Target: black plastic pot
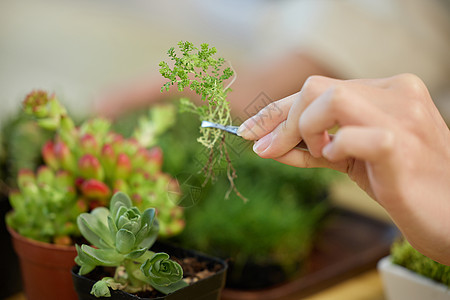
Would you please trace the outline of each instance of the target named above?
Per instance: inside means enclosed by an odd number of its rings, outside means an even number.
[[[22,286],[20,268],[18,258],[13,248],[10,235],[7,230],[5,220],[6,213],[10,211],[11,207],[7,197],[2,195],[0,191],[0,256],[2,259],[2,272],[0,272],[0,280],[2,287],[0,290],[0,299],[3,299],[17,293],[22,290]]]
[[[163,243],[157,242],[150,250],[157,252],[166,252],[172,257],[183,258],[190,257],[194,257],[201,261],[206,261],[208,266],[220,265],[221,269],[211,276],[196,282],[175,292],[162,297],[152,298],[158,300],[162,299],[173,300],[216,300],[220,299],[220,295],[225,283],[228,266],[226,262],[218,258],[212,257],[196,251],[184,249],[179,247]],[[72,267],[72,277],[75,289],[78,295],[79,300],[96,300],[100,299],[125,300],[150,299],[148,298],[143,298],[121,291],[116,290],[111,290],[111,298],[98,298],[90,294],[91,289],[95,281],[83,276],[78,275],[79,266]]]

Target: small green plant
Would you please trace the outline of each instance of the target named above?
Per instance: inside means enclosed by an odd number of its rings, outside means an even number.
[[[177,119],[175,125],[160,140],[160,145],[166,154],[165,170],[172,174],[187,174],[186,183],[181,185],[186,206],[186,227],[180,235],[174,238],[186,248],[192,248],[219,257],[231,259],[234,267],[227,272],[228,282],[242,282],[242,270],[247,262],[263,265],[273,264],[282,266],[290,277],[300,270],[299,264],[307,258],[330,212],[330,203],[327,196],[330,183],[336,179],[336,173],[326,169],[301,169],[281,164],[272,160],[262,160],[238,137],[230,136],[226,142],[241,151],[238,159],[232,161],[239,172],[240,191],[250,199],[245,203],[236,195],[232,193],[227,201],[223,202],[223,196],[229,187],[227,177],[221,176],[213,183],[201,188],[202,178],[196,173],[198,162],[195,156],[204,149],[201,144],[193,142],[191,137],[198,131],[197,121],[187,114],[181,114]],[[198,191],[197,195],[188,191]]]
[[[193,43],[180,41],[178,45],[181,54],[179,57],[173,47],[168,50],[169,59],[174,63],[172,69],[166,61],[160,62],[160,74],[169,80],[161,89],[161,91],[168,91],[172,85],[176,85],[178,90],[183,91],[186,87],[202,97],[200,98],[208,103],[198,107],[186,98],[181,98],[181,111],[191,112],[198,115],[201,121],[208,121],[226,125],[232,125],[232,121],[230,105],[227,99],[227,95],[231,90],[229,87],[232,82],[225,86],[225,82],[233,76],[234,72],[231,67],[224,67],[225,61],[223,58],[213,58],[217,51],[215,47],[210,48],[208,44],[201,44],[200,48],[194,47]],[[233,189],[241,198],[245,199],[239,192],[234,184],[234,180],[237,176],[229,155],[225,141],[225,134],[221,130],[210,128],[200,128],[201,135],[197,140],[209,150],[209,158],[203,170],[206,178],[205,183],[215,178],[215,167],[225,162],[227,165],[227,174],[230,184],[230,188],[227,193],[226,198]]]
[[[165,253],[155,253],[149,250],[157,238],[158,232],[158,226],[155,216],[155,208],[147,208],[142,214],[137,207],[133,206],[129,196],[119,191],[111,199],[110,208],[98,207],[90,213],[82,213],[76,221],[82,234],[94,247],[86,245],[76,246],[78,255],[74,261],[80,266],[79,274],[84,275],[90,272],[97,266],[116,267],[114,277],[105,277],[94,284],[90,293],[97,297],[111,297],[109,288],[122,290],[132,293],[153,288],[165,294],[171,293],[189,284],[183,281],[183,270],[179,264],[169,259],[169,255]]]
[[[51,133],[39,127],[34,120],[33,120],[22,111],[20,111],[15,114],[10,116],[1,122],[0,139],[0,195],[7,197],[11,189],[17,187],[17,177],[21,169],[35,170],[38,166],[42,164],[42,159],[40,150],[45,142],[51,137]]]
[[[45,164],[58,177],[59,173],[68,174],[73,180],[68,192],[67,203],[77,203],[89,210],[99,206],[107,206],[109,198],[115,191],[123,191],[130,195],[135,205],[142,210],[155,206],[160,224],[160,236],[171,236],[180,233],[184,227],[183,209],[177,205],[178,194],[178,182],[162,171],[163,152],[156,144],[157,137],[167,130],[174,122],[174,108],[169,106],[160,106],[150,109],[149,118],[141,118],[131,138],[126,138],[110,129],[112,125],[108,120],[101,118],[88,119],[77,127],[55,95],[50,95],[43,91],[32,91],[24,101],[24,111],[33,117],[39,126],[54,132],[54,137],[46,142],[42,148],[42,157]],[[10,219],[16,218],[14,214],[40,216],[44,213],[53,215],[57,214],[52,207],[45,205],[41,207],[42,213],[36,213],[26,210],[28,201],[42,201],[36,196],[31,200],[29,192],[25,198],[16,196],[13,204],[14,212]],[[48,185],[54,184],[43,179],[36,187],[35,194],[52,198],[57,194],[48,192]],[[11,221],[15,230],[19,229],[19,222]],[[50,198],[49,203],[58,201]],[[32,222],[38,227],[40,222]],[[41,229],[35,228],[36,233]]]
[[[392,245],[391,252],[391,258],[393,263],[400,265],[417,273],[442,283],[450,287],[450,266],[443,265],[425,256],[416,250],[411,246],[407,240],[399,240]]]
[[[68,245],[72,244],[72,237],[79,236],[80,234],[76,225],[76,219],[79,214],[87,210],[86,204],[82,201],[77,199],[74,187],[75,180],[69,172],[65,171],[60,171],[56,172],[48,167],[42,165],[35,174],[30,170],[23,169],[19,173],[17,182],[19,190],[14,191],[10,193],[9,198],[14,211],[6,216],[6,221],[8,225],[18,231],[19,234],[35,240],[62,245]]]
[[[98,206],[107,206],[110,195],[119,190],[130,194],[136,206],[143,210],[149,207],[155,207],[160,221],[161,236],[169,236],[179,234],[184,227],[183,210],[177,206],[178,182],[162,171],[163,152],[156,144],[156,138],[171,126],[175,112],[170,106],[155,107],[150,110],[150,118],[140,118],[132,138],[125,138],[110,129],[112,124],[107,120],[99,118],[89,119],[77,127],[56,97],[43,91],[35,91],[26,96],[24,103],[24,111],[32,116],[34,120],[22,116],[3,131],[5,152],[1,167],[8,171],[0,183],[2,193],[8,194],[13,211],[8,215],[6,220],[8,225],[22,235],[35,240],[64,245],[72,245],[80,235],[76,225],[76,218],[79,214],[93,209]],[[45,164],[33,171],[37,162]],[[13,186],[11,178],[18,181]]]

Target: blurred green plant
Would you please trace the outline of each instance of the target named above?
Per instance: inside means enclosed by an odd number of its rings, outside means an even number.
[[[163,155],[162,149],[155,145],[157,137],[173,124],[174,109],[167,106],[155,107],[149,112],[151,119],[147,116],[139,119],[132,137],[125,138],[111,129],[111,123],[106,119],[94,118],[84,121],[80,126],[76,126],[56,97],[43,91],[32,91],[24,101],[24,111],[34,117],[35,122],[52,133],[52,138],[42,146],[42,157],[45,164],[52,174],[35,181],[31,193],[28,189],[31,183],[24,186],[19,183],[19,191],[11,194],[13,211],[8,218],[8,223],[11,227],[24,233],[33,233],[33,238],[38,240],[69,243],[70,237],[63,239],[48,236],[53,232],[58,233],[58,227],[63,220],[56,220],[68,215],[60,211],[61,205],[52,205],[61,202],[60,197],[64,198],[65,206],[74,205],[85,210],[91,210],[99,206],[106,206],[112,193],[122,191],[130,194],[135,205],[143,210],[149,207],[155,207],[160,221],[160,231],[162,236],[168,236],[180,233],[184,227],[183,209],[176,204],[179,194],[178,182],[162,171]],[[63,187],[54,186],[53,177],[57,178],[61,174],[67,174],[72,179],[71,184]],[[53,230],[43,229],[44,222],[38,222],[42,216],[47,216],[54,226]],[[75,216],[70,215],[66,221],[73,224]],[[25,230],[25,226],[35,226],[35,228]],[[41,202],[35,206],[28,203]],[[76,235],[76,230],[69,233]],[[42,200],[43,196],[51,198]],[[22,216],[28,216],[26,221]],[[33,173],[27,170],[27,174]],[[41,236],[36,235],[40,232]]]
[[[105,277],[94,284],[90,293],[97,297],[111,297],[109,288],[122,290],[132,293],[146,290],[149,285],[159,291],[166,294],[173,292],[188,285],[183,280],[183,270],[179,264],[169,259],[169,255],[165,253],[156,253],[148,250],[158,237],[158,224],[155,218],[156,212],[154,208],[148,208],[141,213],[137,207],[133,206],[129,196],[119,191],[112,198],[110,202],[110,208],[98,207],[90,213],[84,213],[78,216],[77,222],[82,234],[94,247],[84,244],[80,246],[76,245],[78,255],[74,261],[80,266],[79,275],[85,275],[98,266],[116,267],[114,277]]]
[[[391,259],[393,263],[400,265],[412,271],[434,280],[442,283],[450,287],[450,266],[443,265],[429,258],[422,254],[412,247],[406,239],[395,242],[392,246],[391,251]]]
[[[322,169],[301,169],[283,165],[272,160],[263,160],[252,152],[250,143],[232,135],[226,136],[226,142],[229,146],[232,160],[239,174],[236,184],[243,193],[248,196],[249,201],[245,203],[235,195],[225,200],[224,196],[229,184],[225,176],[221,176],[206,186],[202,188],[203,174],[198,171],[200,157],[209,155],[201,145],[192,142],[192,137],[198,129],[198,121],[187,114],[180,114],[176,123],[160,140],[160,145],[166,154],[164,170],[177,178],[186,178],[186,183],[180,182],[183,198],[180,204],[186,206],[186,229],[177,238],[184,246],[194,248],[224,258],[231,258],[234,262],[235,267],[229,276],[238,278],[245,262],[251,260],[255,263],[281,265],[288,274],[293,274],[294,270],[309,254],[316,236],[330,208],[327,198],[328,186],[335,176],[333,171]],[[217,172],[225,172],[226,165],[218,165]],[[198,192],[189,198],[189,190],[195,188]]]
[[[0,133],[0,193],[6,197],[8,195],[11,188],[17,187],[17,177],[20,170],[25,169],[34,170],[43,162],[40,151],[46,140],[50,138],[52,133],[44,130],[38,126],[34,120],[21,111],[5,120],[0,124],[1,128]]]
[[[82,201],[77,199],[74,187],[75,179],[68,171],[55,171],[46,166],[41,166],[35,174],[31,170],[22,169],[17,178],[19,190],[11,192],[9,196],[10,203],[14,211],[6,215],[6,221],[8,225],[16,230],[23,236],[39,241],[63,245],[68,245],[72,244],[71,236],[72,237],[81,235],[76,225],[76,219],[79,214],[87,210],[86,204]]]

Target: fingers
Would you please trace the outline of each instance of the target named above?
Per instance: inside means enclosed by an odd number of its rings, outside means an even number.
[[[293,120],[287,122],[284,126],[290,130],[297,130],[297,125],[296,116],[298,118],[302,112],[314,99],[324,91],[331,85],[342,81],[339,80],[321,76],[311,76],[306,81],[302,88],[301,92],[292,95],[270,104],[264,108],[257,114],[246,121],[241,125],[238,134],[242,136],[243,138],[253,140],[258,140],[272,131],[284,121],[287,121],[288,117]]]
[[[304,168],[330,168],[338,171],[345,172],[347,169],[347,161],[332,162],[324,158],[316,158],[312,156],[308,152],[296,149],[292,149],[291,151],[282,156],[273,159],[281,163],[297,167]]]
[[[389,121],[385,113],[373,103],[365,100],[368,92],[377,99],[384,97],[384,92],[377,87],[356,85],[354,84],[349,85],[343,84],[329,89],[316,98],[304,111],[299,120],[298,126],[302,137],[305,141],[311,153],[314,157],[318,157],[322,156],[322,148],[331,141],[326,131],[336,126],[342,127],[347,126],[373,126],[373,124],[387,124]]]
[[[338,162],[350,158],[354,158],[365,161],[372,162],[379,162],[387,159],[394,149],[395,143],[394,133],[392,131],[382,128],[370,127],[346,126],[338,131],[334,137],[332,142],[328,143],[322,150],[322,155],[331,162]]]
[[[251,140],[257,140],[264,136],[275,128],[283,121],[287,118],[289,112],[291,107],[295,100],[300,96],[296,93],[280,100],[273,102],[261,110],[254,116],[245,121],[239,128],[238,135],[246,139]]]
[[[251,124],[254,129],[254,138],[259,139],[255,144],[253,149],[262,158],[273,158],[291,164],[303,165],[307,162],[313,161],[314,166],[324,161],[311,160],[310,156],[319,159],[323,154],[323,148],[331,142],[327,130],[337,125],[341,127],[354,126],[366,126],[373,127],[385,125],[392,121],[382,107],[386,92],[389,88],[386,81],[380,80],[343,81],[317,76],[309,78],[303,87],[301,92],[276,102],[284,109],[276,118],[268,118],[264,125],[261,121],[261,115],[266,115],[268,110],[273,110],[273,106],[263,109],[260,116],[256,116],[246,121],[244,125]],[[358,154],[360,159],[374,158],[375,154],[385,151],[389,141],[388,137],[380,136],[388,141],[377,145],[367,144],[365,148],[357,148],[352,149],[342,148],[341,142],[333,142],[333,146],[338,144],[335,156],[330,156],[333,163],[353,157],[352,154]],[[303,138],[308,145],[311,154],[290,152]],[[341,131],[341,139],[356,133]],[[385,134],[377,132],[378,136]],[[287,115],[284,110],[289,109]]]
[[[297,145],[302,140],[298,124],[298,120],[305,109],[312,101],[321,94],[331,85],[341,82],[342,81],[334,79],[318,76],[311,76],[305,83],[301,92],[293,95],[282,100],[285,107],[278,106],[284,111],[277,118],[263,124],[260,117],[256,116],[250,119],[242,125],[246,126],[249,124],[261,130],[254,129],[253,139],[260,139],[254,146],[254,151],[264,158],[272,158],[279,157],[285,154]],[[267,111],[274,108],[269,106],[261,111],[262,115],[268,115]],[[286,113],[286,108],[288,108],[288,113]]]

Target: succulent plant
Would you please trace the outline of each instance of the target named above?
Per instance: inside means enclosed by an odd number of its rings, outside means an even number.
[[[66,245],[72,244],[71,237],[80,235],[79,231],[76,225],[76,219],[79,214],[87,210],[87,206],[84,202],[77,199],[74,187],[74,179],[69,172],[61,170],[55,171],[46,166],[41,166],[35,174],[30,170],[20,170],[18,177],[18,186],[19,190],[10,193],[10,202],[14,210],[6,218],[7,224],[18,231],[22,235],[40,241]]]
[[[86,121],[79,126],[75,126],[74,122],[68,115],[66,110],[54,95],[50,95],[43,91],[32,91],[23,102],[25,112],[33,116],[41,127],[56,131],[54,138],[46,142],[42,149],[42,156],[46,165],[54,172],[64,171],[69,173],[74,179],[75,202],[84,202],[90,210],[100,206],[108,206],[108,201],[112,194],[118,191],[123,191],[130,195],[134,205],[143,211],[150,206],[155,208],[159,220],[161,236],[171,236],[180,233],[184,226],[183,209],[177,205],[179,194],[179,188],[176,181],[167,174],[162,172],[163,155],[162,150],[156,145],[156,137],[169,128],[173,122],[174,111],[172,107],[166,106],[155,107],[150,110],[151,120],[146,118],[139,120],[139,125],[134,134],[131,138],[126,138],[111,129],[111,122],[102,118],[93,118]]]
[[[8,117],[1,122],[0,139],[0,194],[7,196],[11,188],[17,187],[17,178],[18,174],[21,169],[28,169],[33,170],[43,163],[40,150],[44,143],[51,137],[51,133],[39,127],[34,120],[33,120],[22,111],[20,111],[15,114]]]
[[[101,207],[95,208],[92,212],[80,214],[76,222],[82,234],[94,247],[84,244],[80,246],[76,245],[78,255],[74,261],[80,266],[79,275],[85,275],[98,266],[116,267],[115,277],[106,277],[94,284],[91,293],[97,297],[107,297],[111,296],[109,288],[116,289],[122,289],[129,292],[134,292],[145,290],[149,286],[163,293],[167,294],[188,285],[183,280],[183,270],[179,264],[169,259],[169,255],[165,253],[155,253],[149,250],[157,238],[158,232],[158,223],[155,218],[156,213],[154,208],[148,208],[141,213],[137,207],[132,205],[130,198],[125,193],[119,192],[112,197],[109,208]]]

